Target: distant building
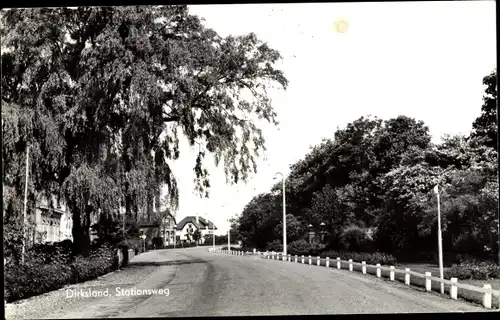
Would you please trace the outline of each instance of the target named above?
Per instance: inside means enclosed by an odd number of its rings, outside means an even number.
[[[174,243],[176,230],[175,229],[176,221],[174,217],[169,210],[165,210],[154,214],[162,218],[158,219],[149,219],[143,218],[138,221],[138,225],[141,233],[146,235],[146,245],[152,245],[153,239],[159,237],[163,239],[163,245],[170,245]]]
[[[197,216],[188,216],[183,219],[178,223],[177,227],[177,231],[179,240],[184,241],[192,242],[193,240],[192,234],[197,230],[200,230],[201,236],[200,243],[203,243],[205,241],[204,236],[208,234],[213,235],[217,229],[215,225],[210,221],[196,215]]]
[[[59,242],[67,239],[72,240],[72,216],[63,201],[57,201],[56,196],[52,196],[52,201],[50,204],[47,198],[43,197],[39,197],[34,212],[31,213],[28,218],[35,223],[34,235],[30,235],[32,240],[34,239],[34,243]]]

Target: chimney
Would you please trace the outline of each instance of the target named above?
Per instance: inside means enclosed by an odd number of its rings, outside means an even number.
[[[199,216],[197,212],[196,214],[196,222],[198,229],[199,227]]]

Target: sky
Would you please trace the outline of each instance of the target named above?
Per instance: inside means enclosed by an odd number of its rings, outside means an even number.
[[[212,187],[209,199],[202,199],[194,193],[194,151],[184,142],[181,146],[181,157],[173,166],[180,190],[180,204],[176,217],[178,222],[186,216],[198,213],[214,222],[221,234],[228,231],[228,218],[241,213],[244,207],[255,195],[271,190],[276,172],[289,173],[289,166],[305,156],[311,147],[321,142],[322,138],[331,138],[338,127],[342,128],[362,116],[370,115],[385,119],[405,115],[421,120],[428,126],[435,143],[445,134],[468,134],[475,118],[480,115],[483,91],[482,78],[496,68],[495,1],[450,2],[320,3],[209,5],[189,6],[190,13],[205,19],[205,25],[213,29],[222,36],[254,33],[271,47],[280,51],[283,57],[279,67],[290,82],[287,90],[270,90],[269,94],[280,123],[278,127],[264,126],[267,151],[258,164],[258,171],[247,182],[232,186],[226,184],[223,169],[209,166]],[[335,32],[334,21],[339,19],[347,20],[348,28],[344,33]]]

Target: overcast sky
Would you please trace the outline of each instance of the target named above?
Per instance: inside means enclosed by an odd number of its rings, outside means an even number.
[[[223,231],[227,231],[229,217],[240,213],[245,205],[256,195],[270,190],[275,172],[289,173],[289,166],[305,156],[311,146],[320,143],[323,137],[332,137],[337,127],[343,127],[357,118],[370,114],[384,119],[404,115],[423,120],[437,143],[443,134],[469,133],[473,120],[480,114],[483,90],[482,78],[496,68],[495,1],[472,1],[468,2],[421,2],[379,3],[198,5],[190,7],[190,12],[205,19],[206,25],[218,32],[221,36],[254,33],[273,48],[279,50],[284,58],[280,66],[289,80],[287,91],[269,91],[280,122],[279,128],[268,128],[264,131],[267,142],[267,161],[261,159],[257,172],[246,185],[227,186],[222,168],[210,168],[212,189],[210,199],[200,199],[194,192],[194,152],[185,144],[181,149],[181,157],[174,167],[180,190],[180,206],[177,216],[177,221],[188,215],[205,214]],[[345,33],[335,32],[334,21],[340,18],[345,19],[350,25]]]

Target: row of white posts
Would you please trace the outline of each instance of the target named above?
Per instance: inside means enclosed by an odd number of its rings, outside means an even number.
[[[458,284],[457,278],[452,278],[444,281],[450,284],[450,295],[451,299],[458,300],[458,287],[474,291],[483,293],[483,306],[486,308],[492,308],[492,300],[493,292],[500,297],[499,292],[493,291],[490,284],[484,284],[483,288],[476,287],[464,284]],[[267,259],[292,262],[292,256],[293,255],[284,255],[273,252],[261,252],[254,249],[253,254],[262,255]],[[439,282],[442,279],[436,278],[431,276],[431,272],[425,272],[425,290],[429,292],[432,291],[432,286],[431,281],[433,279]],[[409,286],[410,284],[410,275],[413,274],[417,276],[421,275],[415,272],[411,272],[410,268],[405,268],[404,272],[405,274],[404,283]],[[252,254],[250,251],[245,253],[241,251],[216,249],[215,251],[221,253],[226,253],[234,255]],[[389,277],[390,281],[395,281],[395,276],[396,270],[394,266],[389,266]],[[377,263],[376,266],[376,277],[381,279],[381,271],[386,268]],[[362,270],[362,274],[367,274],[366,270],[367,266],[365,261],[361,261]],[[351,258],[348,261],[348,269],[352,273],[354,264]],[[341,263],[342,261],[339,256],[336,260],[336,268],[341,270]],[[328,257],[325,259],[327,268],[330,267],[330,258]],[[300,258],[300,263],[305,264],[305,257],[303,254]],[[312,256],[308,255],[308,264],[312,266]],[[317,260],[317,266],[321,265],[321,259],[318,255]],[[296,254],[293,261],[298,264],[299,258]]]

